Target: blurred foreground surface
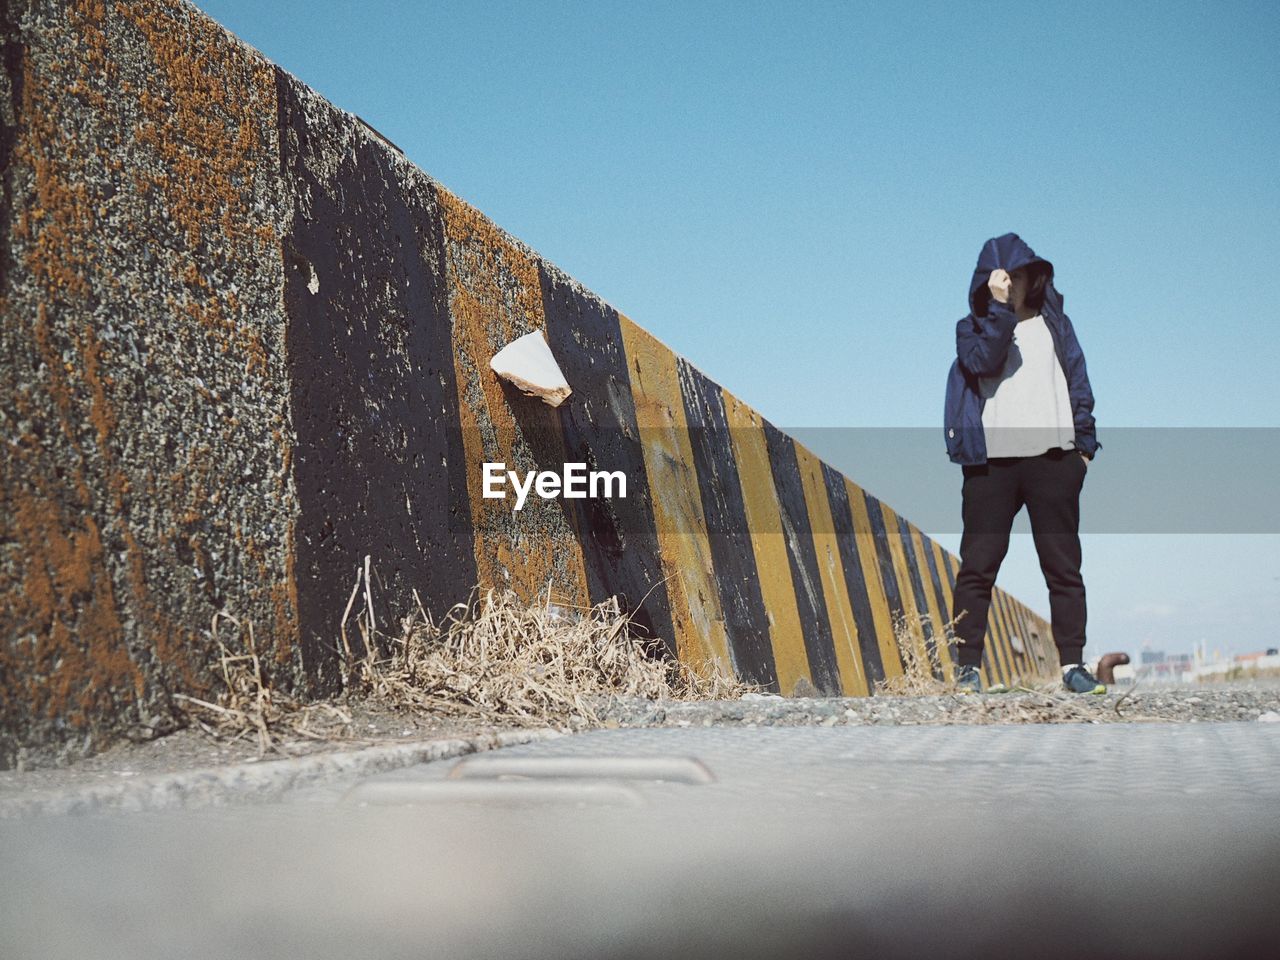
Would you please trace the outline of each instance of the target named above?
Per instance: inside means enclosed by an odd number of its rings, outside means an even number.
[[[1280,943],[1280,724],[1255,723],[944,727],[810,727],[601,730],[298,792],[281,803],[147,814],[0,821],[0,955],[17,958],[328,957],[559,958],[850,956],[1257,957]]]

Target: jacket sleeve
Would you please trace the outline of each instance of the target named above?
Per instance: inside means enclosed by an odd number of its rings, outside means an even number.
[[[1063,314],[1065,339],[1064,348],[1067,363],[1066,376],[1072,404],[1077,448],[1092,460],[1100,446],[1096,438],[1096,426],[1093,414],[1094,400],[1083,353],[1070,320]]]
[[[1002,372],[1018,318],[1008,305],[992,300],[986,317],[976,317],[971,313],[958,322],[956,332],[957,357],[962,367],[969,373],[976,376],[996,376]]]

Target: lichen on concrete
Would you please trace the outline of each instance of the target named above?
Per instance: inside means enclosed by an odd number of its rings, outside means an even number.
[[[212,613],[227,607],[254,622],[275,670],[297,671],[295,606],[289,574],[290,530],[296,510],[288,470],[290,429],[283,368],[279,191],[274,176],[276,123],[272,67],[187,5],[173,3],[32,0],[7,5],[16,57],[6,58],[7,82],[14,96],[11,154],[5,168],[7,261],[0,295],[6,376],[0,386],[5,445],[0,520],[0,585],[11,632],[0,646],[0,763],[14,763],[20,754],[73,756],[134,725],[164,726],[170,713],[169,691],[203,689],[214,646],[206,632]]]

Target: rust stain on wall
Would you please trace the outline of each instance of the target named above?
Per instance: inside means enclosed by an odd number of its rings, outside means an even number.
[[[218,70],[210,54],[229,53],[226,34],[216,22],[202,17],[180,19],[174,15],[174,4],[159,0],[137,0],[116,7],[148,43],[161,84],[139,93],[143,118],[133,130],[136,143],[150,148],[159,160],[144,181],[149,191],[158,192],[188,254],[175,259],[175,272],[191,298],[181,306],[191,318],[217,338],[223,353],[236,349],[244,358],[246,375],[266,374],[265,352],[259,332],[228,317],[227,307],[237,307],[233,291],[224,298],[208,276],[219,265],[232,271],[242,258],[259,258],[267,248],[278,249],[281,239],[272,224],[250,214],[251,195],[243,188],[266,151],[253,118],[275,116],[274,73],[270,63],[259,59],[242,72]]]
[[[29,20],[10,12],[21,57],[5,64],[9,89],[21,90],[6,168],[8,260],[0,285],[7,381],[0,386],[6,453],[0,498],[0,601],[13,615],[0,646],[0,766],[28,747],[73,753],[99,746],[124,726],[168,713],[167,690],[204,691],[211,681],[208,617],[225,604],[259,619],[282,662],[289,658],[291,603],[283,552],[259,505],[230,496],[252,459],[260,470],[264,420],[287,436],[287,406],[267,400],[279,371],[263,333],[271,310],[252,274],[279,260],[279,241],[261,185],[273,172],[274,86],[270,66],[185,3],[71,1],[36,5]],[[253,552],[276,558],[266,569],[248,559]],[[271,445],[275,457],[287,456],[287,444]]]
[[[508,342],[531,331],[545,329],[540,278],[536,262],[484,216],[443,188],[436,188],[443,217],[450,313],[453,325],[454,360],[467,469],[467,484],[475,533],[475,553],[479,582],[492,586],[510,586],[527,599],[552,586],[553,595],[570,604],[589,605],[590,599],[581,545],[560,500],[545,501],[531,494],[520,513],[513,512],[513,499],[484,499],[482,463],[504,462],[509,470],[560,469],[565,457],[558,411],[504,386],[488,367],[489,359]]]
[[[48,488],[39,487],[32,492],[10,485],[9,465],[24,457],[25,452],[7,457],[4,480],[9,499],[5,506],[5,528],[0,535],[25,561],[15,569],[6,564],[6,574],[0,582],[4,621],[13,634],[11,642],[0,645],[0,673],[6,677],[5,715],[27,708],[43,720],[62,720],[81,730],[89,726],[100,710],[109,709],[118,697],[134,697],[141,692],[142,674],[129,657],[106,563],[99,529],[92,515],[79,515],[59,504]],[[6,723],[17,719],[6,715]]]

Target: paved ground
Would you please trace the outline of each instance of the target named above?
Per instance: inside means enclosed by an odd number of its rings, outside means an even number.
[[[303,789],[273,804],[125,816],[50,817],[0,823],[0,955],[20,957],[494,957],[550,958],[850,956],[1259,957],[1280,941],[1280,724],[1255,723],[940,727],[810,727],[602,730]]]
[[[1104,697],[1081,697],[1060,692],[1025,692],[977,696],[885,696],[846,698],[785,698],[752,694],[740,699],[690,702],[616,699],[596,703],[605,724],[611,727],[941,725],[1028,723],[1213,723],[1227,721],[1280,721],[1280,681],[1273,679],[1197,686],[1159,686],[1146,684],[1117,688]],[[340,704],[353,718],[352,726],[320,740],[298,738],[281,744],[276,752],[261,758],[253,736],[215,742],[193,726],[143,743],[120,743],[95,755],[65,765],[0,771],[0,816],[38,806],[44,796],[76,790],[93,793],[118,792],[140,781],[248,763],[278,768],[281,757],[321,755],[378,747],[398,748],[457,738],[476,738],[514,732],[518,728],[459,717],[426,716],[396,709],[393,705],[359,700]]]
[[[684,783],[636,782],[646,805],[696,806],[723,813],[769,805],[785,810],[797,803],[843,811],[873,803],[913,803],[945,792],[953,805],[1042,801],[1065,806],[1117,800],[1133,803],[1204,795],[1216,803],[1271,804],[1280,819],[1280,727],[1253,724],[1106,726],[1094,725],[950,727],[691,729],[602,730],[501,750],[502,759],[565,757],[608,759],[619,757],[695,757],[714,772],[714,781],[689,791]],[[369,778],[359,783],[427,783],[444,781],[457,763],[431,763]],[[341,800],[353,784],[338,782],[295,797]],[[499,758],[498,753],[469,758],[464,766],[471,770]]]

